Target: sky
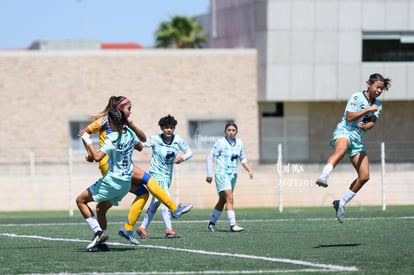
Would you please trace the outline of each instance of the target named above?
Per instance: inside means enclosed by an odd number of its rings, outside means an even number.
[[[32,42],[39,40],[93,39],[98,40],[103,43],[120,42],[134,42],[146,47],[154,46],[154,34],[160,23],[168,20],[175,15],[193,16],[208,13],[210,0],[0,0],[0,49],[21,49],[29,47]]]

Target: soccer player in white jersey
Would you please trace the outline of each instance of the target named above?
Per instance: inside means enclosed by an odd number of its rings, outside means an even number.
[[[93,231],[95,235],[92,241],[87,247],[87,251],[102,251],[99,247],[102,244],[108,239],[106,213],[113,205],[117,206],[121,200],[129,191],[131,187],[131,182],[134,170],[132,155],[134,149],[139,149],[139,140],[135,132],[128,127],[129,123],[124,112],[117,108],[108,111],[108,117],[109,126],[112,131],[106,138],[104,142],[98,151],[94,147],[90,138],[89,134],[85,132],[81,136],[82,140],[84,141],[91,156],[96,161],[101,161],[107,154],[109,157],[109,166],[108,170],[104,175],[88,188],[81,192],[76,199],[77,205],[86,222]],[[96,208],[98,214],[96,218],[92,210],[87,204],[92,201],[97,202]]]
[[[238,162],[240,161],[242,165],[248,173],[251,179],[253,179],[253,172],[246,158],[244,147],[242,140],[236,137],[238,130],[237,125],[231,121],[225,127],[225,136],[216,141],[207,159],[207,175],[206,179],[207,183],[211,183],[213,178],[213,160],[217,159],[215,174],[215,182],[219,198],[212,213],[208,226],[208,230],[215,232],[217,231],[216,224],[225,206],[228,221],[230,225],[230,232],[240,232],[245,229],[236,224],[236,218],[233,206],[233,192],[236,185],[238,173]]]
[[[174,133],[178,121],[170,114],[161,118],[158,124],[162,132],[162,133],[153,136],[146,142],[142,143],[143,147],[152,147],[152,156],[149,171],[151,175],[155,179],[168,195],[170,195],[169,190],[171,184],[174,164],[179,164],[191,158],[192,156],[192,151],[184,140],[178,135]],[[146,238],[147,234],[146,230],[148,227],[161,203],[159,200],[153,197],[142,222],[137,230],[137,234],[142,238]],[[165,226],[165,238],[178,238],[181,236],[172,229],[170,210],[162,203],[161,210],[162,216]],[[182,151],[183,155],[179,155],[180,151]]]
[[[341,199],[332,201],[336,212],[336,216],[339,222],[343,223],[345,216],[345,206],[356,194],[369,179],[369,162],[364,143],[365,132],[373,127],[380,115],[382,110],[382,104],[377,98],[382,94],[384,90],[388,90],[391,84],[391,80],[382,76],[381,74],[375,73],[369,76],[366,90],[353,94],[348,101],[342,119],[338,124],[333,134],[330,145],[334,147],[334,153],[329,157],[320,177],[316,181],[317,186],[328,187],[328,178],[336,165],[346,154],[350,157],[350,160],[357,173],[357,178],[353,180],[349,188]]]

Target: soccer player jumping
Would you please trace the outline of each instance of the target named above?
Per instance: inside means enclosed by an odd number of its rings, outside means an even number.
[[[373,127],[380,115],[382,110],[382,104],[377,98],[382,94],[384,90],[388,90],[391,84],[391,80],[382,76],[381,74],[375,73],[370,75],[367,84],[367,88],[361,92],[355,93],[348,100],[342,119],[337,125],[330,143],[334,148],[334,153],[329,157],[320,177],[316,181],[316,185],[327,188],[328,184],[328,178],[339,161],[347,154],[357,173],[357,178],[353,180],[349,189],[340,200],[334,200],[333,203],[338,221],[343,224],[345,216],[345,207],[348,202],[353,199],[356,194],[369,179],[369,162],[364,143],[365,132]]]

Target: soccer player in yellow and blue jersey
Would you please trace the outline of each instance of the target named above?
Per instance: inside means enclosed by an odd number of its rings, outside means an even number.
[[[159,185],[151,175],[134,164],[134,173],[132,179],[132,183],[130,192],[136,195],[136,199],[132,202],[127,221],[122,229],[117,233],[134,244],[140,244],[135,238],[132,229],[137,219],[140,215],[149,197],[149,192],[169,208],[173,217],[177,218],[191,210],[192,205],[177,205]],[[107,115],[109,110],[116,109],[123,111],[128,119],[130,128],[135,132],[141,141],[146,141],[146,134],[134,124],[130,118],[132,105],[130,100],[123,96],[112,96],[109,100],[107,105],[103,111],[92,117],[96,120],[90,124],[79,132],[80,137],[85,133],[92,134],[99,133],[99,140],[100,146],[105,140],[107,135],[109,135],[111,130],[108,126],[108,122]],[[103,176],[108,169],[108,160],[107,158],[100,161],[99,168]],[[92,161],[88,150],[88,155],[87,160]]]

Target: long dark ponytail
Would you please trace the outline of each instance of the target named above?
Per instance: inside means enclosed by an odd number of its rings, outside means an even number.
[[[371,84],[377,81],[384,82],[384,90],[386,91],[390,88],[391,84],[391,79],[383,77],[381,74],[377,73],[374,73],[370,75],[368,80],[367,83],[370,84]]]
[[[113,130],[118,132],[118,137],[116,140],[116,141],[122,136],[124,125],[129,126],[129,123],[125,113],[120,110],[115,108],[116,109],[110,109],[108,112],[108,118],[109,120],[115,128]]]

